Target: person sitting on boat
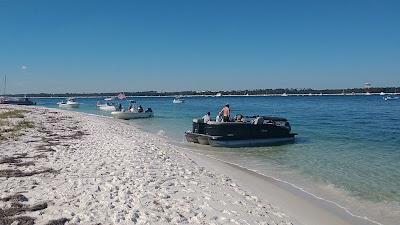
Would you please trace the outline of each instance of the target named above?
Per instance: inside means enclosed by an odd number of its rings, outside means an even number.
[[[230,114],[230,108],[229,104],[226,104],[222,110],[221,111],[221,112],[223,116],[223,122],[229,122]]]
[[[243,115],[239,114],[238,113],[235,117],[235,122],[244,122],[243,119],[244,121]]]
[[[207,112],[207,114],[205,114],[202,118],[204,123],[206,123],[210,121],[211,120],[210,113],[211,112]]]
[[[139,104],[138,111],[140,113],[144,112],[144,110],[142,106],[140,105]]]
[[[216,122],[223,122],[222,117],[223,114],[221,110],[219,113],[218,111],[216,118]]]
[[[123,109],[122,104],[119,104],[118,109],[118,111],[122,111]]]

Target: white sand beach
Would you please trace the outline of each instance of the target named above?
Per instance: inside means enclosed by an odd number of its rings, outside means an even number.
[[[187,149],[169,144],[165,138],[144,132],[132,124],[113,119],[73,112],[37,107],[9,106],[0,106],[0,113],[16,109],[27,109],[29,112],[23,112],[24,118],[7,118],[2,121],[9,121],[1,127],[3,137],[8,132],[7,127],[11,127],[22,120],[32,122],[33,126],[24,127],[15,137],[4,137],[0,144],[0,224],[186,224],[320,224],[369,224],[362,220],[350,219],[341,212],[328,205],[324,206],[307,196],[302,197],[294,191],[282,187],[280,183],[237,167],[194,153]]]

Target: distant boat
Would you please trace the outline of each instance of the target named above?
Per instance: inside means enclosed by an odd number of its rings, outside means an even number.
[[[153,117],[153,112],[150,107],[144,112],[139,112],[121,111],[117,111],[111,112],[111,114],[114,118],[128,120],[132,119],[147,118]]]
[[[25,97],[23,98],[5,97],[0,97],[0,104],[4,104],[19,105],[36,105],[36,102],[31,101],[30,99]]]
[[[386,94],[384,92],[380,92],[380,95],[383,96]]]
[[[219,97],[223,96],[222,95],[221,93],[218,93],[214,96]]]
[[[280,96],[287,97],[288,96],[287,93],[284,93]]]
[[[397,96],[393,96],[395,97],[389,96],[387,96],[383,98],[385,101],[392,100],[397,100],[400,98]]]
[[[308,96],[312,96],[311,92],[310,94],[309,92]]]
[[[98,109],[105,111],[116,111],[116,107],[114,103],[111,101],[115,99],[115,97],[111,97],[109,98],[105,98],[105,103],[98,102],[96,105],[100,108]]]
[[[113,103],[109,102],[106,102],[106,103],[99,105],[98,106],[100,110],[107,111],[116,111],[116,107]]]
[[[115,100],[116,97],[108,97],[110,98],[106,98],[103,100],[107,101],[111,101]]]
[[[185,102],[185,99],[179,97],[175,97],[173,100],[173,103],[176,104],[180,104]]]
[[[372,94],[370,92],[366,92],[365,95],[370,96]]]
[[[4,79],[4,85],[3,96],[0,96],[0,104],[4,104],[19,105],[36,105],[36,102],[31,101],[30,99],[26,97],[26,96],[22,98],[12,97],[8,97],[6,96],[7,80],[7,76],[5,76]]]
[[[75,100],[76,99],[71,97],[66,100],[68,101],[63,101],[58,103],[59,107],[62,108],[79,108],[80,104],[80,103]]]

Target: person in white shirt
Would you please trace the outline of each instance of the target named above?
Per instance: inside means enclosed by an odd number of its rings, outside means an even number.
[[[211,120],[210,113],[211,112],[207,112],[207,114],[202,117],[204,123],[206,123],[210,121]]]

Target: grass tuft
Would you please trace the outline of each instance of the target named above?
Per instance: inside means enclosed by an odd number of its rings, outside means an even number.
[[[0,113],[0,119],[15,118],[24,118],[24,113],[30,112],[27,110],[11,110],[4,112]]]

